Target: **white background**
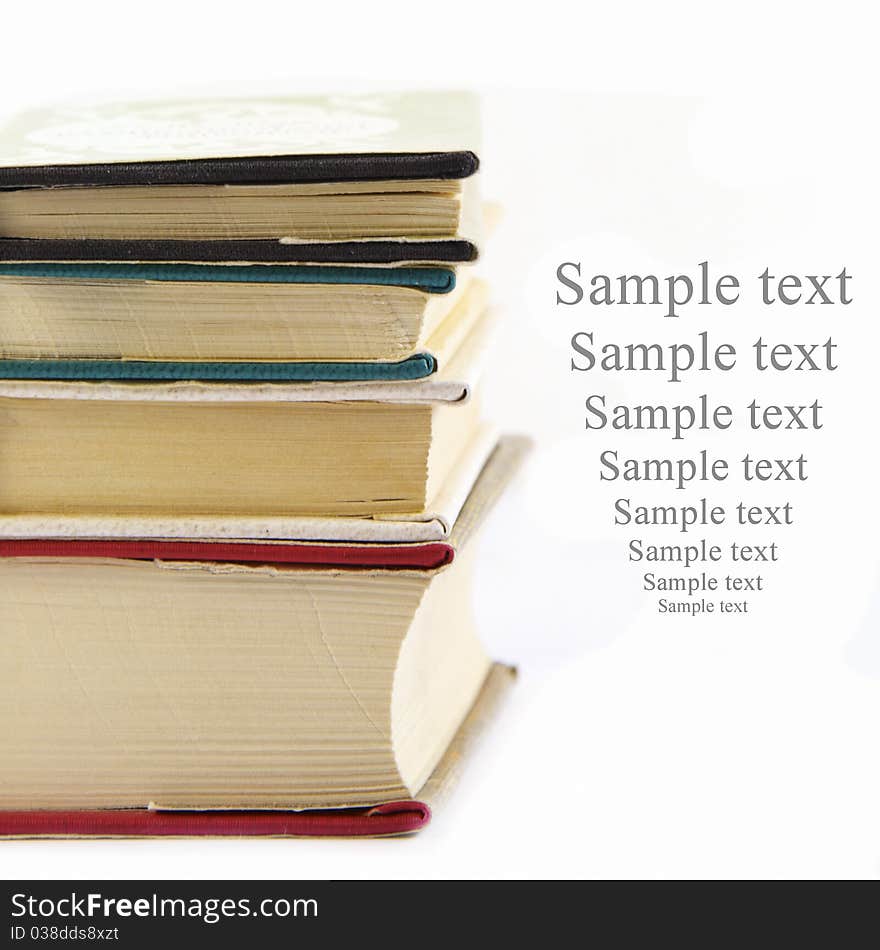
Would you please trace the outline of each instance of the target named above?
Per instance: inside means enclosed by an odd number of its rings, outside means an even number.
[[[0,843],[0,869],[6,877],[166,878],[333,877],[877,876],[880,871],[880,606],[876,500],[878,379],[876,37],[866,4],[564,4],[386,3],[278,4],[82,3],[14,6],[3,14],[0,117],[46,102],[94,95],[127,97],[357,89],[387,85],[472,87],[484,92],[484,191],[507,208],[484,264],[505,313],[496,374],[487,383],[488,407],[505,428],[533,433],[539,450],[516,491],[505,500],[482,544],[480,618],[493,654],[520,664],[521,680],[505,715],[430,828],[413,839],[378,841],[167,841]],[[745,452],[811,457],[808,484],[749,491],[759,503],[794,502],[798,524],[763,536],[783,548],[747,618],[661,618],[625,555],[629,531],[611,525],[611,501],[622,489],[598,483],[596,454],[611,446],[624,453],[710,450],[735,459]],[[701,329],[745,349],[758,336],[804,343],[836,338],[842,370],[767,381],[746,369],[732,378],[710,376],[673,388],[648,377],[592,379],[568,372],[568,338],[578,329],[595,330],[598,341],[687,341]],[[584,432],[582,400],[591,390],[632,402],[689,399],[702,392],[738,405],[753,397],[827,404],[824,432],[692,439],[681,444]],[[621,309],[556,308],[554,270],[563,259],[582,260],[585,273],[693,272],[701,259],[745,279],[749,293],[736,308],[691,309],[677,322]],[[753,277],[768,265],[779,271],[854,274],[852,307],[766,310],[755,303]],[[704,492],[722,502],[746,495],[738,484]],[[669,503],[671,493],[632,488],[625,493]],[[711,540],[750,540],[720,527]]]

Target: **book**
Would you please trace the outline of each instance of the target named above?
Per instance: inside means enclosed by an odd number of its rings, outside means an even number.
[[[438,268],[364,268],[251,265],[246,267],[199,265],[42,265],[0,265],[0,379],[37,379],[275,381],[415,379],[430,375],[486,309],[488,295],[484,282],[469,278],[457,283],[453,270]]]
[[[492,505],[524,458],[528,441],[508,436],[498,443],[493,427],[482,426],[447,478],[432,510],[409,515],[362,518],[170,518],[62,516],[51,517],[0,515],[0,557],[112,557],[135,559],[230,561],[356,567],[429,569],[451,563],[479,513]]]
[[[461,342],[444,370],[426,379],[407,382],[253,384],[69,382],[0,380],[1,510],[9,514],[273,516],[282,515],[352,516],[419,512],[429,506],[480,424],[479,402],[470,396],[490,326],[487,317]]]
[[[37,111],[0,131],[0,596],[5,658],[0,667],[0,837],[403,835],[424,827],[507,690],[515,671],[490,659],[479,640],[472,608],[476,533],[526,455],[526,440],[498,436],[484,421],[474,387],[491,356],[486,286],[457,265],[474,261],[493,209],[480,203],[475,100],[457,92],[84,105]]]
[[[218,837],[376,837],[405,835],[420,831],[430,822],[434,810],[445,802],[454,789],[468,760],[479,751],[481,741],[503,706],[516,673],[514,668],[497,663],[492,665],[477,698],[434,771],[415,799],[392,801],[369,807],[296,811],[279,809],[265,810],[176,810],[153,807],[84,809],[0,809],[0,839],[24,838]]]
[[[454,260],[472,260],[477,254],[480,208],[476,188],[476,107],[472,96],[462,93],[397,94],[316,98],[108,104],[37,112],[15,121],[0,136],[0,260],[122,260],[213,261],[294,260],[313,263]],[[298,253],[266,259],[264,242],[285,247],[300,245]],[[385,243],[372,254],[372,241]],[[388,248],[389,242],[408,246]]]
[[[0,538],[7,540],[68,540],[89,539],[119,540],[246,541],[277,540],[288,542],[318,541],[323,543],[392,545],[448,542],[463,506],[495,447],[497,435],[493,426],[481,423],[429,507],[419,512],[399,513],[375,513],[363,516],[300,516],[243,514],[234,516],[160,516],[128,515],[110,512],[92,515],[62,513],[0,514]],[[505,439],[497,449],[504,449],[509,441]]]
[[[0,586],[9,616],[4,633],[3,712],[4,808],[138,808],[203,809],[278,808],[298,810],[371,806],[413,797],[423,787],[478,693],[490,668],[464,608],[468,595],[462,558],[437,572],[300,569],[284,566],[98,559],[8,559],[0,564]]]
[[[249,833],[231,812],[256,810],[252,833],[300,833],[295,822],[285,829],[264,812],[361,809],[357,819],[405,812],[396,830],[410,830],[414,806],[394,806],[437,791],[438,773],[461,757],[457,743],[485,692],[503,672],[486,658],[475,632],[469,604],[474,535],[521,457],[521,451],[495,460],[495,473],[470,493],[457,522],[462,535],[455,563],[435,570],[344,570],[214,561],[175,561],[45,556],[0,558],[0,588],[9,616],[0,697],[6,729],[0,739],[6,774],[0,792],[0,834],[71,832],[71,811],[91,814],[79,824],[82,833],[115,833],[96,809],[150,809],[163,814],[137,830],[129,813],[116,815],[118,833],[193,833]],[[223,812],[207,822],[188,814],[166,824],[167,812]],[[40,832],[22,812],[52,810]],[[379,823],[357,833],[390,833]],[[342,834],[348,816],[334,815]]]

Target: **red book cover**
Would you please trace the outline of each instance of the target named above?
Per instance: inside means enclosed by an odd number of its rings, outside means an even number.
[[[441,542],[413,544],[336,544],[296,542],[270,544],[242,541],[205,541],[120,539],[98,540],[76,539],[0,539],[0,558],[23,557],[84,557],[129,559],[236,562],[368,568],[433,569],[449,563],[455,558],[452,544]]]
[[[147,809],[110,809],[75,811],[45,810],[19,811],[0,811],[0,837],[191,837],[214,836],[255,837],[341,837],[400,835],[418,831],[429,822],[431,812],[426,804],[412,800],[382,804],[371,808],[309,811],[159,811]]]

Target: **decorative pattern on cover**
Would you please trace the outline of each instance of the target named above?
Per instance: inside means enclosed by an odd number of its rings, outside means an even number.
[[[212,98],[189,101],[112,102],[37,110],[16,118],[0,135],[0,187],[192,183],[317,182],[465,178],[475,173],[479,163],[471,150],[476,136],[476,103],[470,93],[437,91],[285,98]]]

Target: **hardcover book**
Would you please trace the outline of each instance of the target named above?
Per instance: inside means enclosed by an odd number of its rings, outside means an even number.
[[[443,93],[399,94],[384,95],[100,105],[35,113],[12,124],[0,136],[0,260],[229,262],[290,261],[317,263],[368,263],[463,261],[475,258],[480,210],[473,177],[477,170],[475,102],[468,94]]]
[[[418,379],[432,374],[484,312],[488,296],[484,283],[468,277],[457,283],[454,272],[445,268],[362,268],[253,265],[245,267],[198,265],[0,265],[0,379],[271,381],[346,381]]]
[[[0,515],[0,557],[101,557],[150,560],[197,560],[355,567],[431,569],[451,563],[481,513],[493,504],[519,466],[527,450],[527,440],[508,436],[497,443],[493,428],[483,425],[454,467],[430,509],[409,515],[332,518],[247,518],[150,518],[126,516],[28,516]]]
[[[488,662],[476,637],[470,611],[472,536],[522,458],[523,442],[509,439],[494,453],[455,521],[458,555],[453,564],[429,570],[342,570],[271,562],[149,560],[41,552],[0,558],[0,590],[9,610],[0,702],[7,728],[0,737],[6,777],[0,791],[0,836],[397,834],[419,829],[509,681],[509,670]]]
[[[430,777],[415,798],[403,799],[366,807],[304,810],[169,809],[153,804],[143,808],[57,809],[0,809],[0,839],[43,838],[205,837],[383,837],[413,834],[429,824],[434,810],[441,806],[455,788],[469,758],[479,752],[480,742],[503,706],[516,674],[515,668],[493,663],[474,703]]]

